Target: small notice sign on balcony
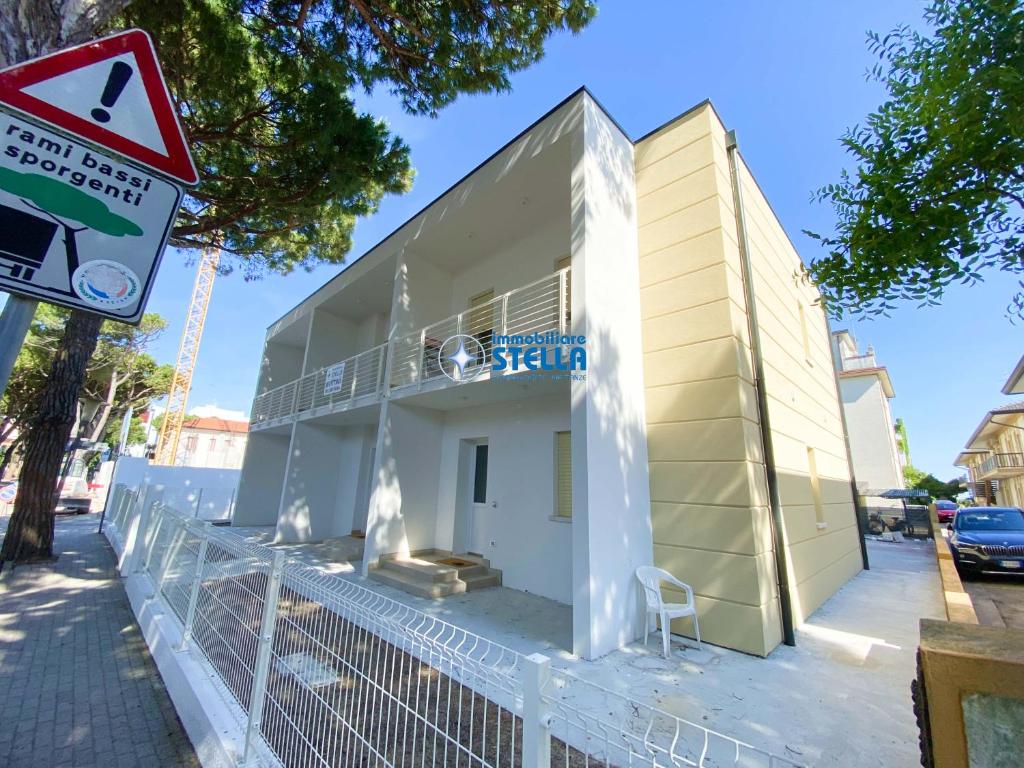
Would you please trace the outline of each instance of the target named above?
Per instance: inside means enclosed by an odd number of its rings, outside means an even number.
[[[346,363],[342,361],[326,368],[325,372],[324,395],[328,396],[341,391],[345,371]]]

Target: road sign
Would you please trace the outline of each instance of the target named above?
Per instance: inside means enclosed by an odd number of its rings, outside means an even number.
[[[181,188],[156,175],[18,116],[0,111],[0,288],[130,323],[137,323],[141,318],[150,289],[182,198]]]
[[[152,41],[145,31],[134,29],[50,54],[0,71],[0,102],[51,125],[189,185],[198,184],[198,176],[158,63]]]

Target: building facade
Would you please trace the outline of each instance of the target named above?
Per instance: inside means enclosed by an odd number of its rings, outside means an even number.
[[[183,421],[178,447],[178,459],[175,463],[179,466],[202,467],[221,469],[240,469],[243,463],[248,435],[248,423],[216,417],[195,417]]]
[[[870,345],[863,354],[858,348],[856,340],[848,330],[843,330],[832,333],[833,352],[841,399],[845,413],[855,477],[860,491],[880,491],[905,488],[903,456],[898,448],[891,406],[895,393],[887,368],[878,364],[874,350]],[[900,506],[898,502],[886,502],[876,496],[867,496],[866,503],[873,506],[885,503]]]
[[[995,408],[988,412],[968,441],[963,452],[957,457],[956,464],[967,468],[972,494],[978,503],[1002,506],[1024,507],[1024,400]]]
[[[502,573],[503,585],[572,605],[574,652],[592,659],[639,637],[644,626],[634,569],[653,562],[693,585],[705,640],[764,656],[783,640],[787,624],[798,624],[862,566],[828,331],[815,289],[800,278],[798,256],[710,102],[701,104],[636,142],[582,89],[543,117],[268,329],[234,525],[274,525],[278,541],[312,541],[358,531],[365,535],[364,574],[385,559],[426,550],[481,556]]]

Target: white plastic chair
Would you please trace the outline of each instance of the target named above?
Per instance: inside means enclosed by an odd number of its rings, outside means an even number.
[[[699,626],[695,607],[694,594],[691,587],[677,579],[665,570],[651,566],[637,567],[636,576],[643,588],[646,605],[644,623],[645,629],[644,642],[646,647],[649,633],[649,615],[653,613],[660,616],[664,655],[667,660],[670,656],[670,621],[675,618],[692,617],[698,649],[701,648]],[[662,580],[682,589],[687,597],[687,604],[665,603],[662,599],[660,585]]]

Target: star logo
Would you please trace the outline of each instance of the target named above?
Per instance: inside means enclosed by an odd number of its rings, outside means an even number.
[[[460,339],[459,347],[454,354],[450,355],[447,359],[454,363],[458,370],[459,378],[463,378],[466,366],[470,363],[476,360],[476,356],[470,354],[466,348],[464,340]]]
[[[446,339],[438,351],[438,360],[442,372],[451,380],[460,383],[471,381],[476,378],[484,371],[487,356],[481,342],[472,335],[458,334]]]

